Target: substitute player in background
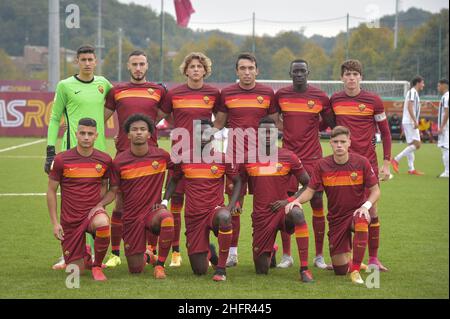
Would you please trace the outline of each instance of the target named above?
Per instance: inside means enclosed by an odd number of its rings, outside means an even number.
[[[81,46],[77,51],[77,55],[76,62],[78,66],[79,73],[59,82],[56,89],[55,95],[50,117],[47,136],[47,153],[44,168],[45,172],[48,173],[56,152],[55,148],[61,121],[63,117],[67,127],[62,140],[61,150],[67,150],[76,146],[76,133],[79,119],[88,117],[94,119],[97,124],[98,139],[97,137],[94,147],[102,151],[106,151],[106,143],[103,111],[106,97],[112,86],[110,82],[104,77],[94,75],[96,64],[96,60],[95,49],[91,46]],[[53,269],[63,269],[66,267],[62,256],[59,261],[53,266]],[[88,234],[88,242],[93,248],[93,240]]]
[[[253,187],[253,210],[252,214],[253,238],[252,248],[253,252],[253,258],[257,274],[267,274],[271,263],[272,255],[276,253],[274,245],[277,231],[284,231],[290,234],[295,233],[300,261],[300,279],[304,282],[313,282],[312,274],[308,269],[308,250],[309,236],[308,227],[302,210],[296,208],[291,210],[286,214],[284,208],[292,198],[288,198],[287,193],[290,179],[293,175],[303,187],[308,185],[309,177],[301,162],[293,152],[277,146],[277,129],[274,119],[265,116],[259,123],[261,141],[257,145],[263,149],[258,152],[258,156],[255,160],[251,159],[245,165],[246,170]],[[262,153],[269,158],[260,158]],[[298,190],[297,196],[302,192]]]
[[[170,249],[173,236],[173,215],[165,209],[161,208],[156,209],[155,205],[161,203],[161,192],[167,168],[172,166],[169,153],[154,146],[149,146],[148,141],[153,134],[154,124],[150,118],[142,114],[134,114],[128,118],[124,124],[125,131],[131,142],[131,148],[121,153],[114,159],[109,191],[98,204],[97,208],[105,207],[114,200],[118,189],[122,192],[123,200],[123,236],[125,252],[130,273],[141,273],[144,269],[147,259],[143,257],[146,250],[147,237],[146,232],[150,231],[155,235],[159,235],[159,249],[158,260],[154,269],[154,276],[157,280],[166,278],[164,264]]]
[[[379,96],[374,93],[361,89],[360,84],[362,80],[362,64],[357,60],[347,60],[341,66],[341,79],[344,84],[344,90],[340,92],[333,94],[330,100],[332,108],[336,118],[336,124],[348,128],[352,137],[352,142],[349,149],[350,153],[356,153],[365,157],[369,160],[377,177],[379,176],[384,180],[388,180],[390,176],[391,144],[391,136],[386,115],[382,101]],[[377,206],[373,205],[370,210],[371,222],[369,229],[369,264],[375,265],[382,271],[387,271],[387,268],[382,265],[378,259],[379,238],[380,226],[379,219],[377,213]],[[373,142],[377,130],[377,126],[380,132],[383,146],[383,165],[379,174],[378,164],[376,152],[376,146]]]
[[[161,115],[160,109],[166,94],[166,90],[162,85],[147,81],[146,76],[149,68],[149,64],[145,52],[139,50],[135,50],[128,55],[127,68],[130,74],[130,81],[125,83],[120,83],[111,89],[106,99],[105,110],[105,121],[111,117],[116,112],[118,117],[119,129],[116,147],[117,152],[116,156],[130,148],[130,141],[124,128],[124,123],[131,115],[139,113],[147,116],[155,122],[159,114]],[[111,244],[112,248],[110,257],[106,263],[106,267],[114,267],[121,264],[120,253],[120,244],[122,237],[122,231],[123,227],[122,218],[123,208],[121,194],[119,191],[115,203],[115,207],[112,213],[111,228]],[[157,131],[156,127],[151,137],[148,141],[149,145],[153,146],[157,146]],[[153,255],[153,248],[150,248],[148,253]]]
[[[449,125],[448,121],[449,115],[449,111],[448,107],[449,103],[449,81],[446,79],[441,79],[438,83],[438,89],[439,93],[443,95],[440,101],[438,117],[438,142],[437,147],[441,148],[442,154],[442,158],[444,166],[444,172],[437,177],[445,178],[449,178]]]
[[[200,136],[195,137],[201,145],[201,154],[196,154],[194,148],[190,149],[189,156],[182,159],[181,163],[174,165],[174,173],[167,187],[164,198],[168,201],[175,190],[177,184],[184,175],[185,181],[186,205],[185,213],[186,237],[189,258],[193,272],[197,275],[202,275],[206,273],[208,266],[208,260],[207,255],[209,250],[213,250],[211,254],[211,263],[215,266],[214,281],[226,281],[226,262],[232,237],[231,212],[239,209],[236,205],[240,193],[241,181],[236,167],[225,161],[225,154],[220,153],[213,149],[213,124],[209,118],[196,121],[200,127]],[[224,207],[224,184],[225,174],[233,183],[233,192],[229,204]],[[217,236],[219,245],[219,257],[214,256],[215,249],[210,249],[209,240],[210,230]]]
[[[225,88],[221,91],[221,102],[219,106],[215,121],[215,127],[220,130],[226,126],[230,128],[228,135],[228,141],[227,156],[232,157],[236,164],[243,164],[237,162],[238,157],[243,156],[244,160],[249,150],[256,151],[256,145],[248,136],[244,131],[248,129],[256,140],[256,133],[258,129],[259,120],[268,115],[272,117],[275,121],[278,121],[278,114],[274,105],[274,93],[272,88],[263,85],[256,82],[256,78],[259,72],[256,57],[250,53],[241,53],[236,60],[236,74],[239,79],[239,82]],[[233,214],[232,218],[233,228],[233,238],[227,263],[227,267],[236,266],[238,262],[238,255],[237,250],[240,231],[240,212]],[[244,201],[244,197],[247,192],[247,184],[248,176],[243,165],[239,167],[242,182],[241,195],[239,201],[239,205],[243,208]],[[232,193],[232,183],[226,182],[226,192],[230,197]]]
[[[102,262],[107,252],[110,240],[110,227],[109,218],[104,209],[97,209],[91,210],[99,202],[106,190],[112,164],[112,160],[108,154],[94,149],[94,142],[98,136],[96,120],[88,118],[79,119],[76,137],[78,142],[76,147],[58,154],[54,159],[50,168],[47,196],[47,202],[54,235],[61,243],[65,264],[76,264],[82,271],[86,268],[91,269],[94,280],[102,281],[107,280],[102,271]],[[90,252],[86,250],[85,233],[91,233],[95,238],[94,244],[95,260],[92,264]],[[59,186],[61,187],[61,214],[59,223],[57,216],[57,197],[56,193]]]
[[[319,126],[321,119],[327,123],[327,126],[334,127],[334,119],[330,105],[329,99],[326,93],[315,87],[310,85],[307,81],[310,71],[307,61],[299,59],[291,62],[289,74],[293,82],[292,86],[285,87],[278,90],[275,95],[275,105],[282,116],[283,130],[283,147],[295,153],[302,162],[302,164],[310,176],[314,165],[322,156],[322,151],[320,143]],[[325,230],[325,216],[323,206],[323,192],[319,190],[315,193],[313,198],[310,202],[313,212],[313,226],[315,239],[316,255],[314,259],[314,265],[322,269],[327,268],[323,255],[323,245]],[[282,231],[283,255],[281,262],[276,266],[280,268],[286,268],[292,266],[293,260],[290,254],[290,236]],[[298,190],[298,180],[292,175],[288,191],[290,197]]]
[[[405,156],[407,157],[409,169],[407,174],[414,175],[424,175],[424,173],[415,169],[414,165],[415,155],[415,151],[421,147],[421,143],[419,127],[420,107],[420,103],[419,92],[423,90],[425,84],[424,79],[420,76],[416,76],[411,82],[411,88],[407,93],[404,101],[402,122],[403,130],[408,146],[392,160],[392,165],[395,172],[399,173],[399,161]]]
[[[172,147],[181,148],[181,143],[190,141],[190,145],[183,145],[183,148],[189,150],[192,146],[194,136],[193,124],[194,120],[201,118],[206,118],[211,119],[213,112],[215,112],[220,99],[220,94],[218,89],[203,82],[208,77],[209,77],[212,71],[212,62],[207,56],[200,52],[192,52],[185,57],[179,68],[180,72],[186,77],[187,83],[170,90],[162,107],[162,115],[166,118],[172,113],[174,121],[174,129],[184,129],[189,133],[190,139],[184,140],[179,136],[173,136],[172,141]],[[181,212],[183,207],[184,197],[184,181],[181,180],[172,196],[170,210],[174,217],[175,225],[175,235],[172,246],[172,251],[173,249],[170,267],[177,267],[181,266],[182,259],[180,253],[179,245],[181,228]],[[169,177],[174,173],[169,170]]]
[[[349,129],[341,126],[336,126],[331,133],[330,143],[334,154],[320,160],[315,167],[310,182],[305,190],[298,199],[287,205],[287,211],[298,205],[306,202],[312,199],[316,190],[324,188],[328,201],[328,214],[329,230],[328,234],[330,250],[335,275],[345,275],[350,271],[352,283],[364,284],[360,274],[361,265],[367,245],[370,220],[369,209],[373,206],[380,196],[380,190],[378,184],[378,178],[367,158],[354,153],[349,153],[351,142]],[[349,257],[353,251],[353,258]],[[367,189],[371,190],[368,195]],[[352,230],[354,234],[352,241]]]

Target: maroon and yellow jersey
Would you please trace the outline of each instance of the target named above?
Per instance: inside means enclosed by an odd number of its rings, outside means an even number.
[[[272,88],[258,83],[256,85],[253,89],[247,90],[240,87],[238,83],[222,89],[221,94],[221,101],[218,110],[228,114],[228,120],[227,127],[234,129],[242,129],[253,128],[256,134],[260,119],[270,114],[276,113],[277,111],[274,104],[274,93]],[[236,143],[233,143],[234,149],[236,149]],[[247,150],[247,143],[245,143],[245,150]]]
[[[298,177],[306,172],[299,158],[291,151],[283,148],[278,148],[278,161],[273,163],[262,163],[258,161],[254,161],[254,163],[245,164],[245,168],[249,176],[250,182],[253,186],[253,213],[270,213],[270,204],[278,200],[287,199],[288,183],[292,175]]]
[[[225,174],[230,180],[239,174],[237,167],[225,162],[225,155],[222,153],[213,153],[220,159],[211,163],[207,163],[201,160],[196,163],[182,163],[174,165],[174,174],[179,177],[184,176],[186,200],[186,216],[191,218],[194,217],[204,216],[205,212],[209,212],[218,206],[224,206],[224,182]]]
[[[167,169],[172,168],[172,164],[169,153],[162,149],[155,147],[149,147],[148,153],[143,157],[134,156],[130,149],[117,155],[113,162],[113,167],[111,177],[111,186],[118,186],[123,195],[123,206],[124,204],[123,217],[124,223],[135,221],[140,216],[150,211],[155,203],[160,203],[161,199],[161,195],[165,174]]]
[[[376,161],[375,147],[373,140],[377,131],[377,126],[375,117],[385,112],[382,101],[379,96],[369,91],[361,90],[360,94],[354,97],[350,97],[343,91],[333,94],[330,100],[331,105],[336,118],[336,125],[345,126],[350,130],[351,136],[351,142],[350,151],[366,157],[372,162]]]
[[[220,93],[218,89],[206,84],[200,89],[192,89],[186,84],[185,84],[170,90],[163,104],[161,109],[164,113],[168,114],[172,113],[174,121],[174,128],[183,128],[189,131],[192,142],[193,133],[193,121],[203,119],[211,119],[213,112],[217,112],[217,107],[220,100]],[[173,141],[174,145],[177,141]]]
[[[91,209],[97,205],[101,199],[102,179],[109,179],[112,163],[112,159],[108,154],[94,149],[92,155],[88,157],[80,156],[76,147],[71,149],[57,154],[52,165],[48,178],[60,182],[61,194],[61,224],[73,226],[83,222],[88,215]]]
[[[303,161],[316,160],[322,157],[322,151],[319,136],[319,132],[320,116],[331,111],[329,99],[325,92],[313,86],[309,85],[305,92],[295,92],[293,86],[282,88],[275,93],[275,105],[277,109],[283,116],[283,147],[292,151]]]
[[[257,130],[259,124],[259,120],[269,114],[272,114],[277,112],[273,102],[274,98],[273,88],[257,83],[253,89],[247,90],[240,87],[238,83],[227,87],[221,91],[221,102],[218,109],[220,111],[228,114],[228,127],[235,129],[236,128],[252,128]]]
[[[130,147],[130,142],[124,129],[123,125],[130,116],[137,113],[143,114],[155,121],[157,117],[158,108],[160,108],[165,98],[166,92],[165,88],[161,85],[149,82],[141,84],[136,84],[129,82],[127,83],[121,83],[111,89],[108,94],[106,100],[105,107],[111,110],[117,112],[119,127],[118,142],[116,147],[119,153],[124,151]],[[157,146],[157,133],[156,128],[148,144],[152,146]]]
[[[373,170],[367,158],[354,153],[350,153],[348,162],[344,164],[337,164],[332,155],[324,158],[319,161],[314,168],[309,185],[310,189],[318,190],[322,185],[327,196],[328,202],[328,220],[339,221],[353,215],[354,211],[362,206],[367,199],[365,191],[365,188],[370,188],[374,186],[378,183],[378,179]]]

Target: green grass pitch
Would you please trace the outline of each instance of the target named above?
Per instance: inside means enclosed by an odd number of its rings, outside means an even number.
[[[241,233],[239,247],[239,266],[227,270],[227,281],[220,283],[213,282],[211,268],[206,276],[197,277],[192,274],[184,246],[185,242],[183,233],[181,243],[183,262],[181,268],[175,269],[167,267],[167,279],[162,281],[153,280],[152,268],[147,268],[144,274],[134,276],[130,275],[122,252],[122,265],[115,269],[104,270],[109,281],[102,283],[94,282],[88,271],[81,279],[79,289],[68,289],[65,285],[67,272],[51,270],[51,266],[61,254],[60,246],[53,236],[46,206],[45,196],[5,196],[4,193],[46,193],[47,179],[43,169],[45,142],[0,153],[0,230],[3,242],[0,246],[0,298],[188,298],[255,298],[259,299],[288,298],[300,299],[327,298],[449,298],[449,180],[435,178],[443,169],[440,150],[433,144],[426,144],[416,153],[416,167],[426,172],[425,176],[407,176],[406,171],[406,160],[401,161],[401,174],[388,182],[383,182],[379,211],[381,226],[380,260],[390,268],[390,272],[381,274],[380,288],[372,289],[352,285],[348,277],[336,277],[333,272],[311,268],[316,281],[314,284],[303,284],[299,281],[298,268],[298,256],[294,239],[292,239],[292,250],[295,262],[294,267],[287,269],[271,269],[268,276],[255,275],[251,256],[251,197],[247,197],[241,219]],[[31,138],[0,138],[0,150],[13,146],[38,140]],[[314,243],[311,222],[311,207],[306,203],[305,210],[310,230],[310,264],[314,254]],[[393,155],[397,154],[406,144],[393,143]],[[322,141],[325,154],[331,153],[327,141]],[[110,154],[114,154],[113,143],[109,139],[108,144]],[[327,239],[325,245],[325,258],[329,260]],[[166,140],[161,140],[162,147],[167,148],[170,143]],[[282,249],[279,235],[276,240]],[[379,144],[379,155],[383,152]],[[282,254],[278,251],[278,261]],[[362,272],[363,279],[368,275]],[[107,210],[111,213],[112,205]]]

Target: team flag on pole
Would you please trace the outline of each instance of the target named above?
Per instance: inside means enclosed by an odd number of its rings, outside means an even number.
[[[191,14],[196,12],[193,8],[190,0],[174,0],[175,8],[177,19],[177,24],[181,27],[186,28],[189,22]]]

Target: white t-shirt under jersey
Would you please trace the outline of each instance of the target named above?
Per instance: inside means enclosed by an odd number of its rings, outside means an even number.
[[[404,103],[403,109],[403,113],[402,124],[414,124],[413,120],[412,120],[408,110],[408,105],[410,101],[413,102],[413,112],[416,118],[417,122],[419,121],[420,111],[420,100],[419,95],[416,89],[413,87],[407,92]]]

